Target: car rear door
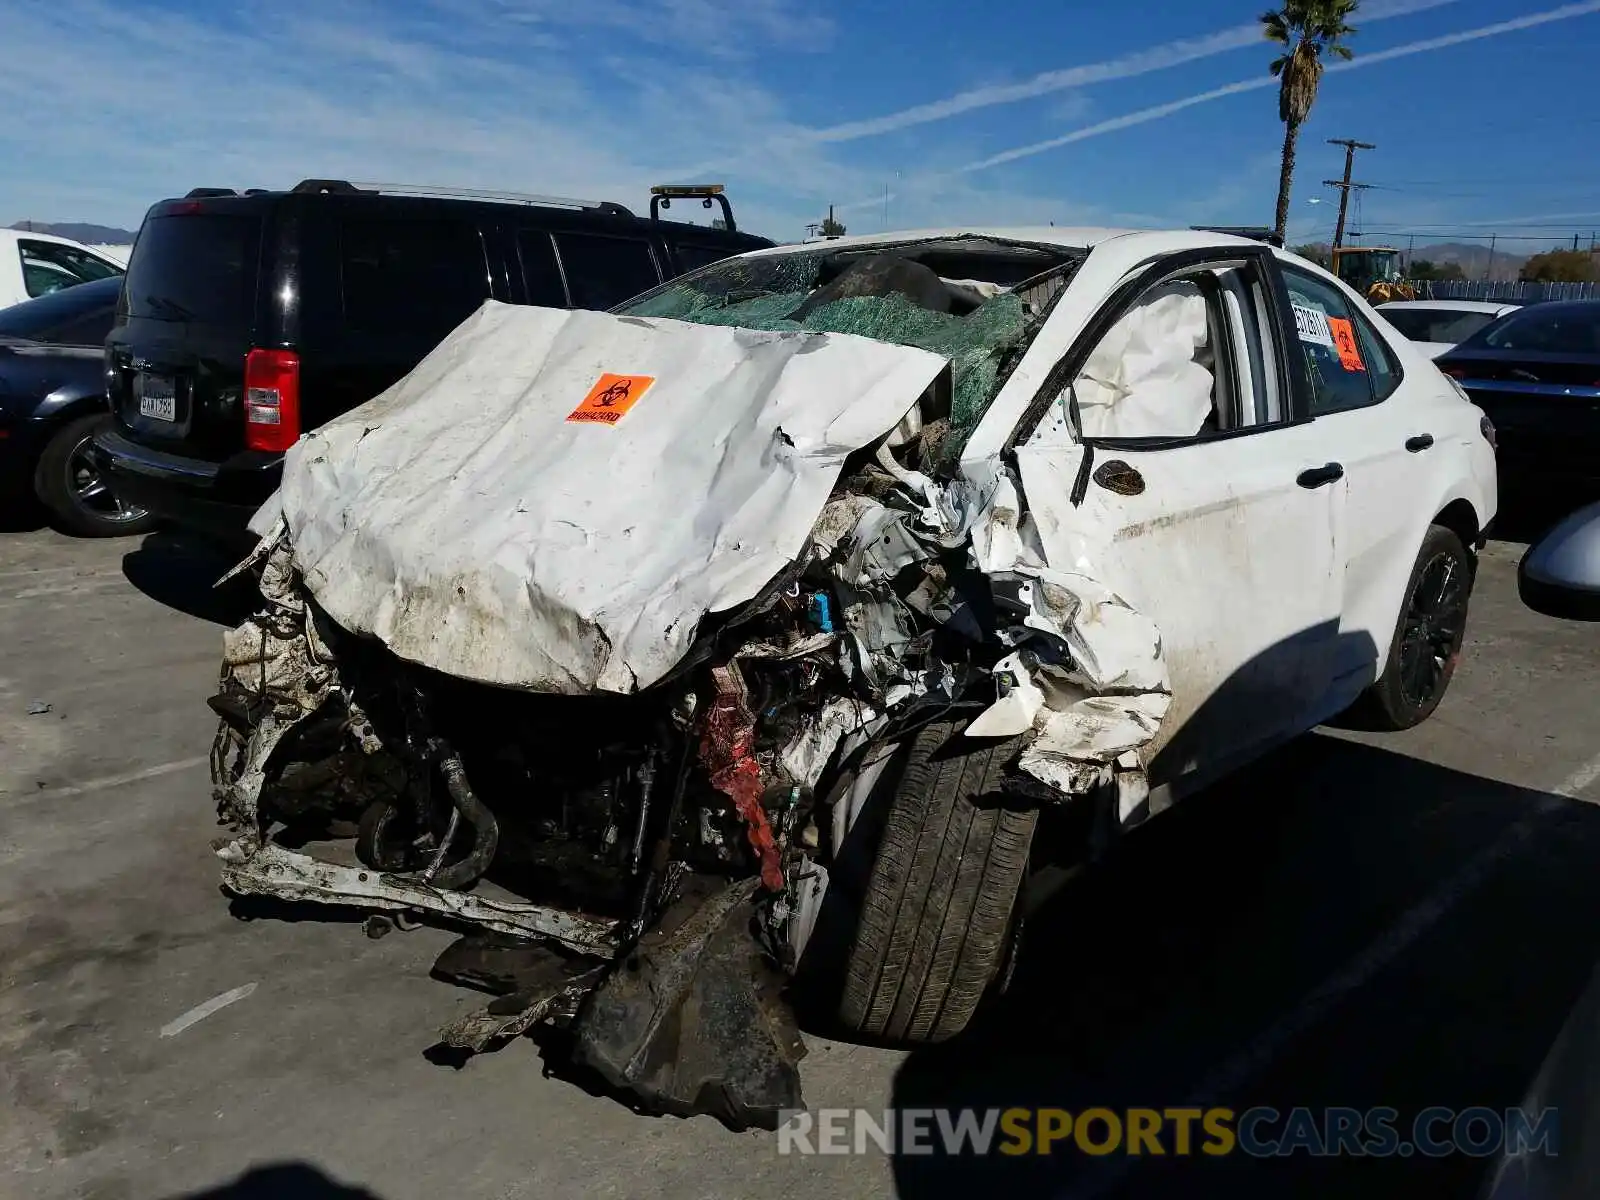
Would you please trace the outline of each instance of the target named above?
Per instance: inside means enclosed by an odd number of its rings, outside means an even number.
[[[1316,445],[1342,470],[1345,493],[1344,558],[1340,582],[1341,637],[1332,687],[1345,702],[1352,701],[1384,668],[1409,575],[1445,485],[1440,473],[1449,468],[1449,429],[1435,406],[1449,385],[1433,370],[1408,380],[1394,351],[1342,287],[1294,264],[1279,264],[1297,323],[1297,352],[1305,372]]]
[[[1049,564],[1090,575],[1109,586],[1157,624],[1171,680],[1173,704],[1145,764],[1154,784],[1214,772],[1318,720],[1338,635],[1343,482],[1328,466],[1286,359],[1286,303],[1263,249],[1180,254],[1123,281],[1053,375],[1047,415],[1016,451],[1023,488]],[[1174,293],[1205,300],[1205,344],[1193,357],[1209,359],[1209,384],[1168,327],[1126,342],[1163,352],[1180,345],[1180,361],[1147,372],[1116,402],[1088,414],[1096,351],[1122,337],[1135,310]]]

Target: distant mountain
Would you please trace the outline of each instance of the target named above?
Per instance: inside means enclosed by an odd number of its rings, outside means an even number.
[[[1431,261],[1437,265],[1452,263],[1460,267],[1468,279],[1484,279],[1487,271],[1494,280],[1515,281],[1528,258],[1495,249],[1491,269],[1489,245],[1484,244],[1440,243],[1417,247],[1410,253],[1411,259]]]
[[[50,223],[26,221],[19,221],[11,225],[11,229],[45,233],[67,238],[86,244],[129,245],[133,242],[136,233],[125,229],[81,222]]]
[[[1403,238],[1386,243],[1405,251],[1410,261],[1429,261],[1437,266],[1451,264],[1458,265],[1468,280],[1483,280],[1490,267],[1490,252],[1487,244],[1443,243],[1416,246],[1414,250],[1407,248],[1407,239]],[[1499,281],[1515,281],[1527,258],[1496,249],[1493,256],[1492,278]],[[1326,262],[1330,251],[1327,243],[1311,243],[1293,248],[1307,253],[1317,261]],[[1380,244],[1369,240],[1368,245]]]

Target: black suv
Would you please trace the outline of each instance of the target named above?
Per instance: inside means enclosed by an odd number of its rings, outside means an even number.
[[[606,309],[679,274],[773,242],[738,231],[720,186],[655,188],[648,220],[617,204],[414,188],[358,187],[341,181],[307,180],[284,192],[201,189],[151,207],[137,238],[104,357],[114,426],[95,437],[95,453],[119,499],[182,526],[234,541],[279,482],[282,453],[305,432],[369,399],[403,376],[487,298],[538,306]],[[725,229],[661,220],[660,209],[687,197],[720,204]]]

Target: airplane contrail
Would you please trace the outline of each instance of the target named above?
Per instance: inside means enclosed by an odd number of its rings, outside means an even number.
[[[1278,80],[1265,74],[1098,122],[1057,137],[1002,151],[943,174],[970,174],[1093,137],[1157,120],[1191,107],[1247,91],[1278,86]],[[1587,0],[1477,28],[1431,38],[1367,54],[1347,62],[1335,62],[1326,68],[1329,73],[1356,69],[1589,14],[1600,12],[1600,0]]]
[[[1126,79],[1157,72],[1263,42],[1262,26],[1254,21],[1198,37],[1171,41],[1098,62],[1044,72],[1018,82],[980,87],[875,117],[858,119],[824,127],[804,129],[771,140],[764,146],[834,144],[892,133],[990,107],[1032,99],[1070,89]],[[1374,0],[1360,10],[1362,26],[1451,4],[1457,0]],[[728,167],[731,163],[748,160],[756,154],[738,154],[667,172],[670,176],[688,178]]]

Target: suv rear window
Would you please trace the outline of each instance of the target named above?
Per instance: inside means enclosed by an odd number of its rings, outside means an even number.
[[[130,316],[173,321],[195,321],[216,325],[249,326],[254,320],[262,229],[261,218],[254,216],[201,213],[161,216],[148,219],[140,231],[126,277],[127,312]]]
[[[470,315],[492,294],[480,233],[472,223],[448,219],[349,219],[343,223],[340,237],[343,304],[345,317],[353,329],[379,333],[424,334],[441,339]]]
[[[642,239],[557,232],[555,237],[573,307],[603,310],[659,286],[660,280],[649,244]]]

